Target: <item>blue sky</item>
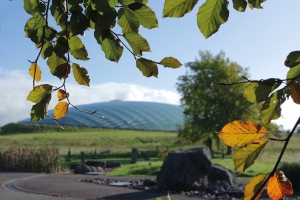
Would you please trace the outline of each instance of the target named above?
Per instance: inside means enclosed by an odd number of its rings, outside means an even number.
[[[151,53],[144,53],[144,57],[159,62],[163,57],[170,56],[176,57],[182,64],[196,60],[199,50],[208,50],[215,54],[223,50],[229,58],[244,67],[249,67],[252,80],[272,77],[285,78],[288,69],[283,64],[288,53],[298,49],[300,41],[297,36],[300,31],[298,23],[298,10],[300,6],[300,0],[291,0],[284,3],[269,0],[263,4],[264,10],[252,10],[248,8],[243,14],[233,10],[231,0],[229,5],[230,15],[228,21],[220,27],[219,31],[208,39],[204,38],[197,27],[196,18],[198,8],[203,1],[199,1],[192,12],[179,19],[169,18],[161,18],[164,0],[149,0],[148,5],[156,12],[159,23],[159,28],[150,30],[140,27],[140,34],[147,39],[151,49]],[[96,42],[91,31],[87,31],[85,36],[81,37],[89,53],[90,60],[79,63],[88,70],[91,80],[91,87],[77,86],[72,77],[67,82],[72,103],[80,104],[118,99],[129,100],[154,101],[178,104],[180,96],[177,92],[176,87],[177,78],[186,72],[184,65],[179,69],[174,69],[159,67],[158,78],[145,78],[137,68],[132,55],[124,49],[123,55],[118,64],[105,59],[101,48]],[[38,52],[30,39],[26,38],[23,30],[26,22],[30,16],[23,10],[23,1],[18,0],[8,1],[1,2],[0,13],[0,88],[1,94],[6,93],[6,97],[0,99],[0,126],[12,121],[17,121],[28,117],[32,104],[26,101],[26,97],[32,86],[32,82],[28,74],[29,60],[35,60]],[[283,124],[286,129],[291,129],[296,120],[299,107],[288,102],[282,107],[284,118],[276,121],[279,124]],[[43,72],[42,83],[47,83],[59,85],[59,80],[51,75],[45,61],[41,58],[38,63]],[[56,99],[52,98],[51,109],[55,105]],[[117,28],[115,32],[121,32]]]

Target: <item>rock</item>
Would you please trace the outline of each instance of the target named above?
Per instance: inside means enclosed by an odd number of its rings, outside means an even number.
[[[228,182],[230,186],[237,186],[238,182],[238,181],[234,173],[230,170],[229,170],[221,165],[217,164],[213,164],[210,173],[208,175],[208,181],[210,182],[219,181],[223,181]]]
[[[114,168],[121,167],[122,166],[121,162],[117,162],[113,161],[114,162],[106,162],[106,168]]]
[[[154,181],[150,179],[145,179],[142,184],[144,186],[150,187],[153,186],[157,185],[157,181]]]
[[[205,147],[206,148],[195,148],[188,150],[184,151],[180,151],[170,152],[164,161],[164,162],[158,175],[157,176],[158,188],[162,190],[188,191],[206,191],[208,184],[208,179],[207,175],[209,174],[212,165],[211,161],[211,157],[209,148]]]
[[[85,174],[89,172],[104,172],[104,171],[101,167],[97,167],[89,166],[84,164],[82,165],[77,167],[74,172],[76,174]]]
[[[212,194],[221,195],[226,193],[226,192],[230,187],[229,183],[226,181],[212,181],[214,182],[209,182],[208,185],[207,192]]]
[[[100,167],[105,170],[106,166],[106,162],[104,161],[91,160],[87,160],[89,161],[86,161],[86,165],[96,167]]]
[[[84,164],[80,162],[78,163],[74,163],[70,164],[70,169],[74,170],[78,167]]]
[[[230,188],[227,192],[227,194],[231,196],[232,197],[239,199],[243,199],[244,195],[244,191],[242,187],[234,187]]]

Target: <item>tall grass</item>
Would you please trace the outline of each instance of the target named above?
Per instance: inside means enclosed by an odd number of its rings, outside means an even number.
[[[23,172],[34,172],[55,173],[61,171],[61,156],[58,148],[53,147],[53,148],[48,147],[38,148],[29,148],[25,147],[23,148],[10,148],[7,150],[0,152],[0,170],[4,171]]]

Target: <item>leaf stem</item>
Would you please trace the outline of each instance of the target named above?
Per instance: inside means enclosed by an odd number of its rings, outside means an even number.
[[[299,117],[293,128],[289,134],[286,139],[284,139],[285,142],[280,154],[275,165],[273,169],[266,179],[265,179],[263,183],[251,199],[251,200],[255,200],[257,196],[264,187],[273,174],[275,173],[280,163],[282,157],[285,151],[290,139],[291,138],[293,134],[300,122],[300,115]]]

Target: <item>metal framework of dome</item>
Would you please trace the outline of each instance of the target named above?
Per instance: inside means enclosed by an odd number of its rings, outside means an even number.
[[[161,103],[129,101],[123,101],[115,100],[115,101],[96,103],[77,106],[81,109],[89,111],[93,111],[97,110],[97,114],[105,116],[105,118],[99,118],[89,114],[81,112],[70,106],[67,116],[58,120],[58,123],[63,126],[71,126],[116,129],[142,130],[165,131],[177,131],[177,126],[183,124],[183,108],[179,106],[175,105]],[[54,122],[48,117],[44,120],[33,123],[46,124],[54,124]],[[20,121],[23,123],[31,123],[30,118]],[[53,110],[49,110],[49,114],[53,116]]]

